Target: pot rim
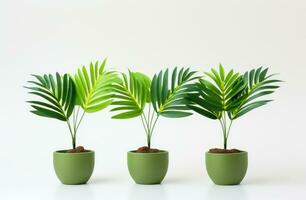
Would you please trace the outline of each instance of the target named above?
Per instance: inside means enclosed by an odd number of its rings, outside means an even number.
[[[57,150],[53,152],[54,154],[63,155],[75,155],[90,154],[95,153],[95,151],[91,150],[87,150],[84,152],[70,153],[66,152],[69,150]]]
[[[214,153],[207,151],[206,154],[215,155],[222,155],[223,156],[230,155],[228,156],[232,155],[247,154],[249,153],[246,151],[237,152],[233,153]]]
[[[159,150],[159,152],[155,152],[143,153],[136,152],[136,150],[130,150],[132,151],[128,151],[128,154],[139,155],[153,155],[164,154],[168,154],[169,152],[165,150]]]

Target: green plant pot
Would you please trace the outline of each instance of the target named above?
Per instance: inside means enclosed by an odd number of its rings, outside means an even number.
[[[220,185],[238,185],[242,181],[245,176],[247,170],[248,162],[248,156],[247,152],[233,153],[228,153],[224,154],[220,153],[211,153],[207,152],[206,155],[206,166],[207,172],[209,176],[215,184]]]
[[[168,152],[166,151],[162,151],[155,153],[136,153],[135,151],[131,151],[127,153],[127,155],[128,169],[130,174],[134,181],[138,184],[160,184],[163,180],[167,172],[168,166]]]
[[[83,184],[87,183],[93,172],[95,159],[95,155],[94,151],[91,151],[79,153],[67,153],[66,149],[61,151],[55,151],[53,154],[53,161],[54,167],[56,174],[59,179],[63,184],[72,185]]]

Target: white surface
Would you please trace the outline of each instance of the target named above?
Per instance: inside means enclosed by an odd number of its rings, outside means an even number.
[[[277,199],[302,199],[306,196],[305,122],[306,78],[306,63],[305,59],[306,45],[306,3],[302,0],[268,0],[249,1],[245,0],[203,1],[130,0],[88,1],[74,0],[48,1],[30,0],[24,1],[0,0],[0,86],[1,90],[0,103],[1,107],[0,118],[0,199],[126,199]],[[189,118],[173,120],[169,119],[160,119],[153,140],[154,147],[170,150],[170,166],[164,184],[157,186],[137,186],[131,180],[126,169],[126,152],[145,144],[145,136],[139,119],[121,121],[111,120],[110,114],[106,111],[86,116],[79,132],[78,143],[96,151],[96,166],[90,184],[82,186],[63,186],[57,181],[52,168],[52,151],[70,147],[70,140],[68,130],[65,124],[59,121],[40,118],[29,113],[29,107],[23,102],[30,98],[22,87],[30,77],[31,73],[75,72],[76,67],[107,56],[111,67],[119,70],[136,69],[152,75],[164,67],[187,66],[200,71],[207,70],[220,62],[228,68],[234,67],[240,71],[263,65],[269,67],[273,73],[280,73],[279,78],[286,81],[273,97],[276,101],[245,116],[234,123],[228,146],[247,150],[249,154],[249,167],[247,175],[242,185],[233,187],[220,187],[212,185],[204,169],[204,152],[211,147],[221,146],[222,142],[221,130],[218,123],[195,115]]]

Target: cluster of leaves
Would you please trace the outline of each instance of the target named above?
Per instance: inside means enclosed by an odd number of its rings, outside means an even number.
[[[120,78],[116,72],[105,70],[106,59],[101,64],[97,63],[91,63],[88,69],[84,66],[76,71],[78,72],[73,76],[66,74],[62,76],[58,73],[54,76],[50,74],[41,76],[37,75],[33,75],[36,79],[28,82],[33,86],[27,87],[30,91],[29,93],[40,97],[40,100],[32,101],[28,101],[33,109],[31,112],[37,115],[45,117],[53,118],[67,122],[73,139],[75,143],[77,129],[84,116],[85,112],[90,113],[99,111],[112,104],[114,107],[111,111],[117,113],[111,118],[120,119],[126,119],[141,116],[142,121],[147,134],[149,144],[154,127],[159,116],[171,118],[177,118],[190,116],[192,110],[206,117],[213,119],[218,119],[221,123],[223,131],[225,143],[226,143],[230,127],[227,127],[226,117],[228,117],[231,125],[232,121],[244,115],[254,109],[264,105],[272,100],[262,100],[261,97],[271,94],[279,87],[277,84],[281,80],[273,79],[274,74],[268,76],[268,68],[261,68],[253,69],[241,75],[231,70],[227,74],[222,65],[219,66],[219,70],[213,69],[209,72],[205,72],[203,77],[199,77],[195,76],[196,71],[192,71],[188,68],[179,68],[175,67],[171,74],[168,69],[162,70],[151,79],[143,73],[130,71],[126,74],[122,73]],[[81,106],[83,114],[80,120],[78,120],[78,113]],[[69,119],[73,113],[73,127],[70,126]],[[146,105],[149,105],[148,113],[145,113]],[[78,110],[75,114],[75,106],[78,106]],[[195,83],[191,81],[198,79]]]
[[[38,100],[32,101],[28,101],[33,109],[31,112],[37,115],[50,118],[53,118],[67,122],[73,143],[73,148],[75,148],[76,136],[77,131],[85,113],[85,112],[90,113],[99,111],[105,108],[112,103],[112,98],[114,95],[113,85],[120,80],[118,77],[117,73],[104,70],[106,61],[105,59],[100,66],[97,61],[95,64],[91,63],[88,71],[85,66],[78,70],[74,77],[66,73],[62,76],[58,73],[54,76],[50,74],[41,76],[37,75],[33,75],[36,79],[33,81],[27,81],[33,86],[25,87],[31,91],[29,93],[41,98]],[[78,119],[79,109],[81,106],[83,113],[80,119]],[[71,127],[70,117],[73,113],[72,125]],[[77,105],[78,107],[76,112]]]
[[[193,110],[202,115],[212,119],[221,119],[223,112],[227,112],[229,118],[233,120],[258,107],[262,106],[271,101],[272,100],[256,100],[259,98],[272,93],[280,86],[274,84],[281,81],[273,78],[274,74],[267,76],[268,68],[263,69],[262,67],[250,71],[242,75],[231,70],[226,74],[221,64],[219,70],[211,69],[211,72],[205,72],[206,77],[201,79],[190,88],[190,93],[188,97],[189,102],[188,107]]]
[[[110,111],[122,111],[118,114],[113,116],[113,118],[120,119],[124,119],[136,117],[142,115],[145,109],[146,103],[150,103],[157,114],[166,117],[174,118],[185,117],[193,114],[185,111],[190,109],[186,105],[187,101],[186,99],[188,92],[189,82],[198,78],[193,76],[196,72],[189,69],[181,68],[178,73],[178,68],[176,67],[173,71],[171,77],[169,75],[169,70],[161,71],[153,77],[152,82],[149,77],[142,73],[129,71],[128,75],[122,73],[122,81],[114,86],[116,94],[115,97],[116,100],[112,103],[115,107]]]
[[[268,68],[261,68],[253,69],[241,75],[231,70],[227,74],[220,63],[219,70],[211,69],[211,72],[206,72],[204,77],[190,87],[190,92],[187,98],[189,102],[187,107],[202,115],[211,119],[218,119],[220,122],[222,127],[224,139],[224,148],[226,149],[227,145],[227,141],[232,123],[232,121],[259,107],[265,105],[272,100],[262,100],[263,97],[274,92],[279,87],[276,83],[282,82],[281,81],[273,78],[274,74],[267,76]],[[230,123],[227,122],[229,117]]]

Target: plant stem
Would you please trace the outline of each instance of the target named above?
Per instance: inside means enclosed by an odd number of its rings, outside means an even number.
[[[146,131],[147,139],[147,145],[150,150],[151,144],[151,131],[150,124],[149,119],[150,121],[150,115],[146,116],[145,114],[142,114],[142,120]]]
[[[226,111],[222,112],[222,115],[220,119],[219,119],[221,126],[223,134],[223,141],[224,139],[223,145],[224,149],[227,149],[227,144],[230,131],[233,121],[234,120],[230,119],[230,123],[228,127],[227,126],[227,121],[226,112],[224,112]]]
[[[153,111],[151,116],[150,123],[150,127],[152,127],[153,120],[155,115],[155,112]]]
[[[74,150],[76,147],[76,137],[78,129],[84,117],[85,113],[85,111],[83,111],[83,113],[80,119],[78,121],[79,111],[80,107],[78,107],[78,109],[76,113],[75,114],[75,110],[73,110],[72,122],[72,126],[69,119],[67,119],[67,125],[68,125],[71,136],[72,142],[72,146]]]
[[[149,105],[148,114],[148,125],[150,128],[151,124],[150,120],[151,112],[151,105]]]
[[[145,123],[143,118],[145,117],[142,115],[141,114],[141,118],[142,124],[144,128],[147,135],[148,135],[148,131]]]
[[[226,119],[225,112],[222,112],[222,115],[220,119],[219,119],[221,126],[223,134],[223,145],[224,149],[227,149],[227,139],[226,135],[227,137],[227,132]]]
[[[224,110],[223,114],[223,118],[224,122],[223,121],[224,129],[224,134],[223,132],[224,136],[224,149],[227,149],[227,136],[226,138],[227,130],[227,124],[226,117],[226,113]]]
[[[227,129],[226,141],[227,143],[229,135],[232,124],[233,120],[230,120],[230,124],[228,130]]]
[[[159,115],[156,116],[158,117],[156,117],[154,122],[152,126],[151,124],[150,131],[150,141],[152,136],[152,135],[157,121],[159,117]]]
[[[71,126],[69,119],[67,121],[67,125],[68,125],[72,140],[72,146],[74,150],[76,145],[73,131],[72,129]]]
[[[159,116],[157,114],[157,116],[154,121],[155,112],[153,110],[151,113],[151,104],[150,106],[147,115],[144,112],[141,116],[141,120],[146,133],[147,139],[147,146],[150,150],[151,146],[151,139],[156,123]]]
[[[74,138],[74,142],[76,145],[76,138],[77,132],[82,121],[84,117],[85,113],[85,111],[83,111],[83,113],[79,121],[78,120],[76,117],[76,121],[75,127]]]
[[[83,113],[81,117],[81,118],[77,124],[76,128],[76,132],[77,131],[84,117],[85,113],[85,111],[83,111]]]

